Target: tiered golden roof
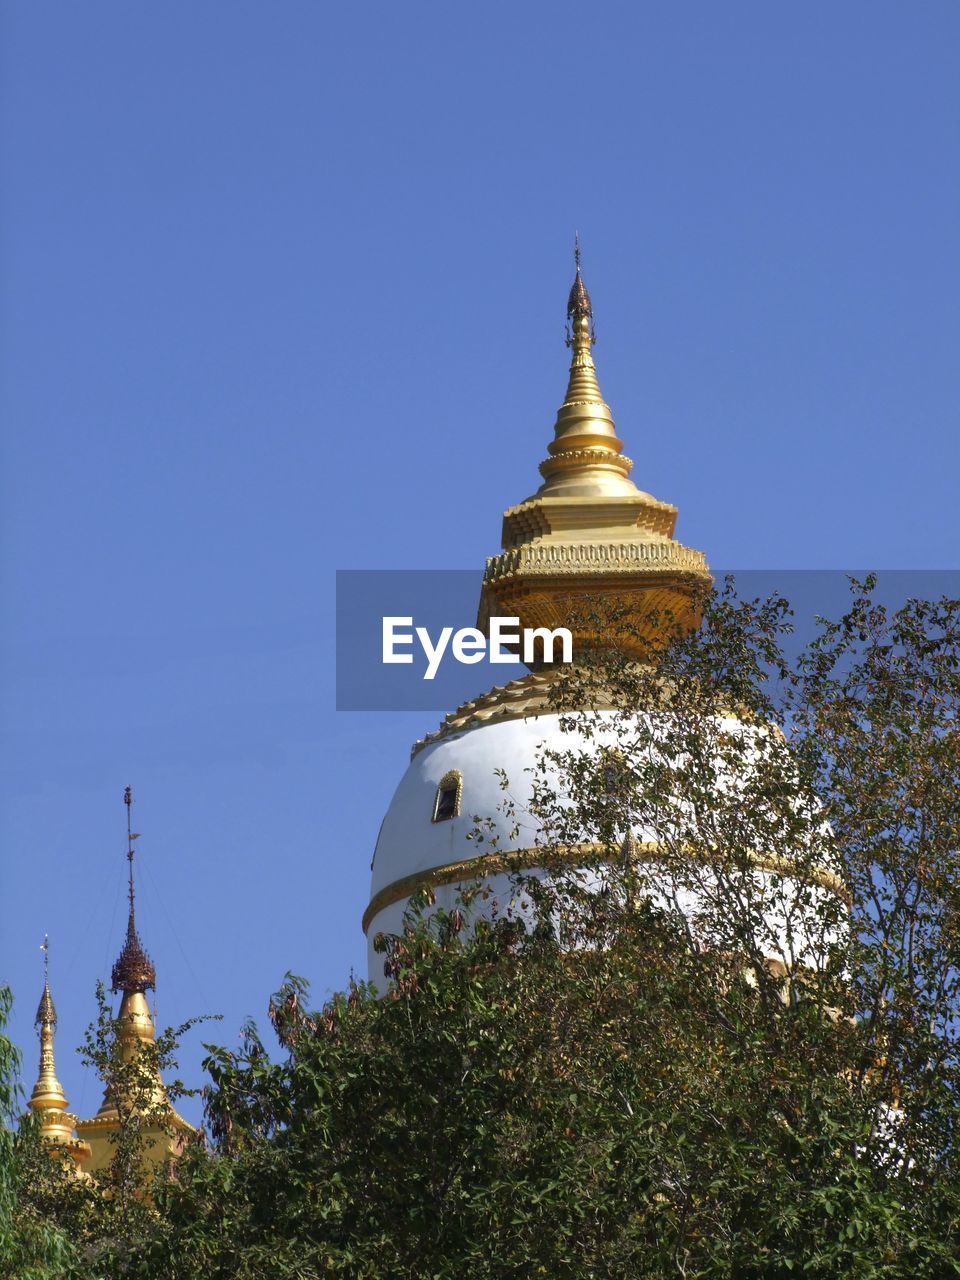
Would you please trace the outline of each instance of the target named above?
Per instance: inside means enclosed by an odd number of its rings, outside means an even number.
[[[593,623],[575,617],[588,614],[599,599],[628,609],[634,626],[648,639],[655,632],[666,635],[670,618],[679,626],[698,624],[697,596],[712,581],[703,552],[684,547],[673,536],[678,509],[638,489],[630,478],[632,463],[624,454],[610,408],[601,395],[592,354],[595,337],[592,302],[582,277],[577,243],[575,280],[569,294],[567,343],[573,353],[566,396],[557,414],[553,439],[540,469],[544,482],[534,495],[504,513],[501,553],[487,561],[478,624],[485,629],[491,616],[519,617],[522,627],[572,627],[575,651],[594,640]],[[626,639],[620,639],[623,649],[640,648]],[[656,613],[657,627],[643,627]]]

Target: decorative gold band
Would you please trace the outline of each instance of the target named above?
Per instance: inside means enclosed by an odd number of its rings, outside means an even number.
[[[426,889],[462,882],[466,883],[498,874],[528,870],[535,867],[561,863],[568,866],[595,861],[612,862],[621,855],[600,842],[584,842],[560,847],[536,846],[505,852],[497,851],[414,873],[395,881],[378,891],[371,900],[363,915],[362,927],[365,934],[376,915],[396,902],[407,899]],[[758,869],[796,877],[822,886],[849,903],[849,893],[840,876],[826,868],[817,866],[800,869],[793,860],[775,855],[750,854],[750,862]],[[660,854],[660,845],[655,841],[635,842],[634,849],[637,860],[654,861]],[[691,850],[688,856],[705,864],[710,859],[707,850]]]

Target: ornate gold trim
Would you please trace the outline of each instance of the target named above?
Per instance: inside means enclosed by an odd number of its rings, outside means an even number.
[[[604,448],[582,448],[565,450],[552,455],[539,464],[540,473],[546,479],[564,470],[580,470],[587,466],[606,466],[620,472],[624,477],[628,476],[633,467],[633,461],[622,454],[616,455]],[[578,408],[580,404],[590,402],[578,402]]]
[[[362,917],[362,928],[365,935],[375,915],[396,902],[411,897],[427,888],[474,880],[506,872],[526,870],[553,862],[575,865],[579,860],[617,861],[622,855],[621,849],[612,850],[600,842],[585,842],[560,847],[534,846],[506,852],[496,851],[417,872],[397,880],[378,891],[372,898]],[[795,861],[776,855],[749,854],[749,861],[758,869],[809,880],[824,887],[849,905],[850,895],[841,877],[825,867],[813,867],[800,876]],[[657,841],[633,841],[631,846],[637,861],[656,861],[660,846]],[[689,856],[702,863],[709,862],[707,853],[690,849]]]
[[[704,553],[661,536],[658,540],[602,542],[543,542],[514,546],[487,560],[484,578],[485,585],[495,584],[499,579],[520,574],[539,574],[545,577],[634,573],[646,569],[662,574],[662,565],[697,576],[707,586],[711,581]],[[657,579],[651,579],[650,585],[655,586]]]

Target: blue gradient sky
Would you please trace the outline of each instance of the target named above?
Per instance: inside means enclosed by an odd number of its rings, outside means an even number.
[[[141,930],[159,968],[161,1020],[220,1010],[227,1043],[290,968],[312,978],[318,1000],[365,966],[361,925],[373,839],[413,739],[436,723],[424,714],[336,714],[332,686],[335,568],[478,568],[498,547],[500,511],[530,493],[566,380],[562,322],[576,225],[597,315],[599,375],[642,487],[680,506],[679,536],[722,567],[957,567],[958,558],[960,10],[952,3],[527,4],[111,3],[5,3],[0,11],[2,525],[2,916],[0,971],[17,995],[16,1029],[33,1081],[41,935],[50,931],[62,1078],[75,1107],[89,1114],[99,1097],[72,1054],[123,935],[123,785],[134,785],[142,859]]]

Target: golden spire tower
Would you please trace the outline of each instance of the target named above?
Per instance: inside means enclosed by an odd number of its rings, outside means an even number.
[[[478,624],[485,629],[491,616],[519,616],[521,627],[570,627],[574,634],[574,651],[592,641],[592,627],[572,620],[599,598],[629,609],[635,627],[649,638],[655,629],[643,623],[658,614],[658,633],[666,632],[665,619],[684,627],[698,624],[697,595],[712,581],[703,553],[683,546],[673,536],[678,509],[637,488],[630,478],[633,463],[625,457],[611,411],[600,391],[592,350],[596,340],[592,302],[581,272],[579,237],[575,249],[575,276],[567,302],[567,344],[572,353],[566,396],[558,411],[547,458],[539,465],[543,482],[535,494],[503,513],[502,552],[487,561]],[[622,647],[643,649],[625,637],[620,640]]]
[[[40,1037],[40,1057],[38,1077],[33,1089],[28,1105],[39,1118],[41,1136],[50,1146],[52,1155],[62,1154],[70,1158],[72,1168],[77,1169],[91,1154],[89,1145],[75,1136],[76,1117],[67,1110],[68,1102],[56,1073],[54,1044],[57,1016],[49,985],[49,939],[45,936],[42,946],[44,983],[35,1021]]]
[[[639,491],[628,478],[633,463],[622,454],[623,445],[617,436],[613,416],[600,391],[591,349],[596,341],[591,298],[582,279],[579,236],[575,246],[575,278],[568,297],[566,345],[573,350],[566,396],[557,414],[554,440],[548,447],[548,457],[539,466],[545,482],[537,493],[541,495],[634,495]]]
[[[122,993],[117,1017],[121,1064],[128,1067],[138,1062],[143,1071],[130,1070],[131,1081],[136,1080],[131,1106],[148,1114],[143,1129],[147,1144],[145,1156],[153,1165],[179,1153],[192,1128],[170,1105],[159,1070],[153,1058],[155,1027],[145,993],[156,986],[156,970],[140,939],[136,926],[134,876],[134,843],[140,835],[132,830],[132,790],[128,785],[123,793],[127,813],[128,919],[124,944],[111,972],[111,991]],[[116,1133],[121,1122],[117,1086],[107,1085],[101,1107],[94,1118],[78,1122],[77,1129],[89,1139],[92,1150],[91,1168],[96,1171],[110,1164],[115,1149],[110,1136]]]

